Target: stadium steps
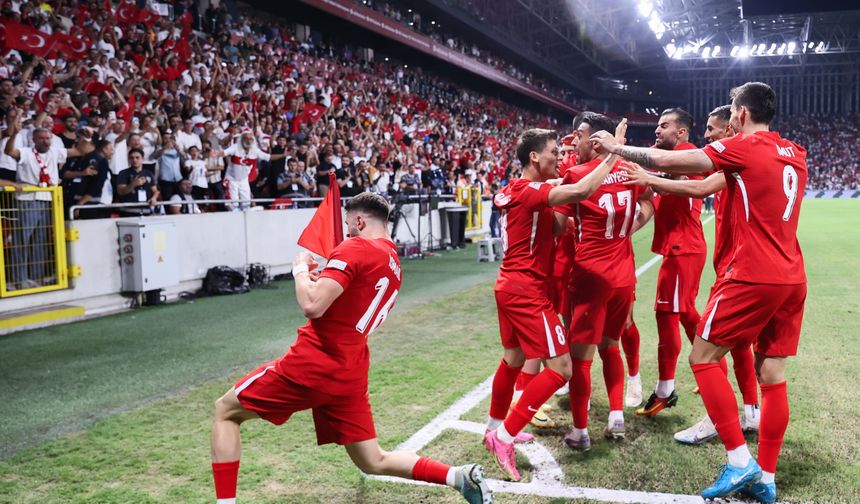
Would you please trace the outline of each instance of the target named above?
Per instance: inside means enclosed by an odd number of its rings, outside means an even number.
[[[63,305],[57,305],[48,307],[0,313],[0,335],[3,335],[24,330],[33,329],[61,323],[65,323],[83,319],[86,311],[83,306]]]

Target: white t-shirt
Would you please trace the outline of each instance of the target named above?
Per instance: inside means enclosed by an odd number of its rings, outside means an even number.
[[[47,185],[52,186],[59,185],[58,165],[66,162],[67,149],[60,150],[52,147],[45,153],[39,153],[33,148],[27,148],[19,150],[20,154],[16,177],[18,182],[30,186],[40,186],[40,174],[44,168],[50,181]],[[25,192],[16,195],[18,200],[30,200],[51,201],[51,194],[46,192]]]
[[[193,160],[188,158],[185,162],[186,166],[190,167],[189,179],[193,186],[208,189],[208,185],[206,161],[201,159]]]
[[[270,155],[262,151],[254,144],[247,152],[242,146],[240,141],[228,147],[224,152],[224,155],[229,158],[225,178],[228,180],[241,181],[248,180],[249,175],[253,167],[255,167],[260,159],[266,161],[270,161]]]
[[[202,213],[197,203],[193,203],[186,205],[172,205],[170,206],[182,208],[182,206],[187,206],[187,211],[182,213],[197,214]],[[171,196],[169,202],[180,202],[184,200],[191,201],[194,199],[189,195],[186,197],[180,194],[175,194]]]
[[[17,171],[18,166],[18,162],[13,159],[12,157],[5,155],[5,148],[10,137],[5,137],[0,140],[0,168],[12,171]],[[21,152],[25,147],[23,140],[24,135],[19,133],[15,139],[15,147]]]
[[[192,146],[196,146],[201,153],[202,151],[202,144],[199,136],[194,133],[187,133],[180,130],[176,135],[176,144],[182,154],[187,154],[188,149]]]

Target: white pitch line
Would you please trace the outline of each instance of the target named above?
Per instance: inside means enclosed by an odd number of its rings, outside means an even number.
[[[700,496],[610,489],[604,488],[589,488],[565,485],[563,471],[550,452],[538,440],[529,443],[515,445],[527,458],[532,466],[532,482],[524,483],[487,479],[488,484],[493,492],[540,496],[554,498],[575,498],[609,502],[656,504],[674,503],[679,504],[700,504],[704,502]],[[461,416],[482,402],[491,392],[492,383],[494,376],[490,376],[398,446],[397,450],[418,452],[447,429],[469,432],[481,435],[485,432],[485,425],[469,421],[460,420]],[[432,485],[425,482],[387,476],[369,476],[376,480],[417,485]],[[662,255],[656,255],[634,271],[637,278],[661,260]],[[712,216],[702,222],[703,226],[713,220]]]

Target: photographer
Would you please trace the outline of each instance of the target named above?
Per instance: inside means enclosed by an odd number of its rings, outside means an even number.
[[[290,157],[287,161],[287,169],[278,176],[277,185],[277,197],[285,197],[302,198],[309,197],[313,189],[312,179],[307,174],[300,171],[298,160]]]
[[[129,168],[120,172],[117,178],[117,190],[120,203],[147,203],[151,206],[157,202],[159,193],[154,174],[149,170],[143,168],[144,153],[141,149],[134,148],[129,151]],[[136,215],[151,215],[151,208],[144,207],[142,208],[122,208],[121,212]]]

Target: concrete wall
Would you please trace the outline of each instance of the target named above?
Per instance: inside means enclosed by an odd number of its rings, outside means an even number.
[[[293,258],[301,249],[297,244],[298,237],[313,215],[315,209],[282,210],[212,213],[208,214],[146,217],[146,220],[158,219],[173,221],[176,227],[176,243],[167,245],[179,257],[179,276],[177,285],[163,291],[170,299],[184,291],[195,291],[200,288],[202,279],[210,267],[224,265],[241,269],[252,262],[270,265],[272,274],[290,272]],[[129,305],[131,297],[121,294],[121,280],[119,260],[119,240],[117,223],[124,219],[104,219],[69,222],[66,227],[78,229],[80,240],[68,243],[69,264],[81,266],[82,276],[70,280],[70,288],[64,290],[4,299],[0,300],[0,313],[64,304],[83,305],[89,315],[117,311]],[[418,237],[418,209],[416,203],[402,207],[406,222],[399,224],[396,240],[406,243],[415,241]],[[421,217],[421,236],[423,247],[428,244],[431,220],[434,246],[439,246],[442,230],[442,224],[438,210]],[[467,232],[467,236],[489,234],[490,202],[484,202],[483,230]],[[412,238],[409,227],[417,237]],[[443,207],[452,203],[440,203]]]

